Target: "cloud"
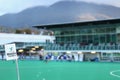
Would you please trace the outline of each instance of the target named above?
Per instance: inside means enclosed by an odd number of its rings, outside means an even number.
[[[57,1],[60,1],[58,0],[0,0],[0,14],[9,13],[16,13],[21,11],[27,8],[36,6],[41,5],[42,6],[43,5],[48,6],[46,5],[50,5]]]
[[[27,8],[36,6],[41,5],[45,5],[46,6],[51,5],[56,2],[59,1],[64,1],[62,0],[0,0],[0,15],[7,13],[16,13],[21,11]],[[70,1],[81,1],[92,2],[100,4],[107,4],[115,6],[120,7],[120,0],[67,0]]]
[[[91,2],[99,4],[105,4],[114,6],[119,7],[120,7],[120,0],[77,0],[75,1],[80,1]]]

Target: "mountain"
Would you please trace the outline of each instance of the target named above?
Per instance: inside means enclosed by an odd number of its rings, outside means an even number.
[[[120,18],[120,9],[119,7],[109,6],[111,5],[106,5],[91,3],[84,2],[78,1],[61,1],[59,2],[58,2],[52,5],[47,7],[45,6],[40,6],[26,9],[21,12],[14,14],[8,14],[1,16],[0,17],[0,25],[4,26],[19,27],[31,26],[38,25],[53,24],[73,22],[83,21],[100,20],[107,19]]]

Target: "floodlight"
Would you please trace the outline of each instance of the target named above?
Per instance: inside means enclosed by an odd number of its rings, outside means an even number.
[[[95,51],[91,51],[92,54],[95,54],[97,52]]]
[[[23,52],[25,50],[21,49],[19,50],[17,51],[19,52]]]
[[[31,50],[29,51],[32,53],[35,51]]]
[[[78,54],[82,54],[81,50],[80,52],[79,50]]]
[[[39,46],[35,46],[35,48],[39,48]]]
[[[72,52],[70,51],[65,52],[69,54]]]
[[[32,50],[36,50],[36,48],[32,48]]]
[[[43,47],[41,50],[42,51],[44,51]]]

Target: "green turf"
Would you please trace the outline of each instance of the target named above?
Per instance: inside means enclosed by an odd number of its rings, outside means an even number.
[[[20,78],[22,78],[19,80],[120,80],[120,77],[118,77],[110,75],[110,72],[116,70],[120,70],[120,63],[103,63],[83,62],[48,62],[48,63],[37,61],[19,61]],[[0,80],[17,80],[16,71],[16,64],[12,61],[0,61]],[[119,76],[120,75],[120,71],[113,73]]]

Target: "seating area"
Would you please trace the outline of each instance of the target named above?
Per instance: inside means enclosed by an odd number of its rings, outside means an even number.
[[[113,44],[109,43],[102,43],[94,44],[92,43],[88,44],[84,44],[84,45],[80,43],[79,45],[79,43],[75,43],[67,44],[68,43],[62,44],[48,43],[47,45],[46,43],[45,50],[120,50],[120,43],[116,44],[118,43],[111,43]]]
[[[36,46],[34,45],[41,46],[45,49],[43,50],[120,50],[120,43],[95,43],[97,44],[93,43],[88,44],[80,43],[24,43],[22,44],[18,44],[16,45],[17,49],[25,48],[31,46]],[[1,52],[3,49],[2,45],[0,48]]]

